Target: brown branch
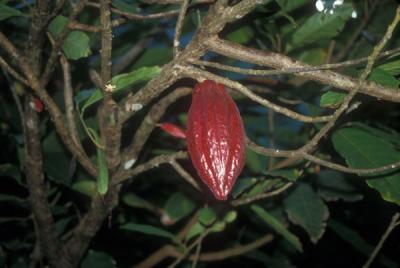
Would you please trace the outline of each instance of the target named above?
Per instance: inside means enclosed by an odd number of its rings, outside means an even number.
[[[48,93],[41,85],[32,68],[25,58],[21,54],[2,32],[0,32],[0,46],[15,59],[24,74],[29,82],[29,85],[36,95],[40,97],[40,98],[46,106],[54,123],[56,131],[65,145],[72,154],[77,158],[79,162],[85,169],[90,175],[97,176],[97,170],[91,161],[87,158],[85,153],[80,150],[74,144],[64,124],[64,117],[59,108],[52,98]]]
[[[270,67],[282,70],[300,68],[310,68],[311,66],[278,53],[270,52],[265,52],[260,50],[249,48],[224,40],[217,38],[209,39],[208,43],[210,50],[225,56],[234,58],[239,60],[256,64],[262,66]],[[317,71],[301,73],[295,74],[324,84],[330,85],[339,89],[350,91],[358,87],[358,80],[332,71],[321,70]],[[366,82],[359,91],[361,93],[392,102],[400,102],[400,92],[373,82]]]
[[[291,74],[308,72],[312,72],[322,70],[327,70],[338,69],[361,64],[367,61],[369,57],[362,57],[362,58],[345,61],[344,62],[332,63],[323,64],[318,66],[314,66],[297,68],[291,68],[276,70],[267,70],[247,69],[223,64],[215,62],[197,60],[192,63],[196,65],[211,67],[218,69],[242,74],[260,76],[280,75],[285,74]],[[378,59],[382,58],[396,54],[400,52],[400,48],[396,48],[391,50],[386,51],[379,54]]]
[[[29,86],[29,84],[27,80],[23,77],[15,70],[5,61],[3,57],[0,56],[0,65],[3,69],[3,70],[7,72],[13,77],[20,82],[26,86]]]
[[[173,246],[169,245],[165,245],[154,252],[144,260],[139,263],[133,267],[137,268],[147,268],[155,266],[166,258],[170,256],[174,253],[176,249]],[[190,230],[193,225],[198,222],[198,212],[197,212],[193,214],[193,215],[179,232],[176,236],[178,240],[178,241],[182,241]]]
[[[171,165],[180,176],[182,177],[190,184],[196,189],[201,192],[202,191],[201,188],[194,178],[175,160],[172,160],[170,163]]]
[[[230,201],[231,205],[235,207],[244,205],[252,203],[256,201],[257,201],[275,196],[276,196],[282,193],[292,186],[293,184],[292,182],[288,182],[283,186],[275,190],[258,194],[254,196],[246,197],[234,200],[231,203]]]
[[[168,64],[163,67],[161,72],[157,77],[153,79],[142,89],[122,103],[122,107],[129,107],[135,104],[147,105],[150,101],[159,95],[164,90],[170,86],[181,77],[180,70],[180,66],[183,66],[192,61],[200,58],[207,50],[205,46],[206,41],[217,35],[223,28],[226,24],[239,18],[244,16],[257,6],[258,2],[255,0],[244,0],[234,6],[228,7],[226,0],[216,2],[213,6],[211,6],[207,15],[203,20],[198,30],[192,40],[180,54],[177,58],[173,60]],[[135,111],[121,109],[120,119],[124,122],[134,115]]]
[[[136,132],[129,146],[124,150],[122,158],[123,167],[125,170],[130,169],[137,160],[142,149],[147,140],[154,128],[155,128],[168,107],[179,98],[187,95],[193,90],[190,88],[182,87],[176,89],[171,93],[163,98],[155,104],[152,107],[148,113],[143,120]]]
[[[269,234],[266,235],[250,243],[243,245],[235,246],[232,248],[213,252],[205,253],[200,254],[199,259],[199,261],[208,262],[215,261],[219,261],[230,258],[242,255],[248,253],[269,243],[273,240],[273,235]],[[195,258],[195,255],[192,255],[187,259],[192,260]]]
[[[217,251],[212,252],[202,253],[198,256],[195,254],[189,255],[188,259],[193,261],[197,256],[199,261],[207,262],[220,261],[226,259],[243,255],[263,246],[269,243],[273,240],[273,235],[268,234],[248,244],[235,246],[231,248],[223,250]],[[144,261],[133,267],[140,268],[145,268],[153,267],[168,257],[179,257],[183,255],[176,248],[171,245],[167,245],[157,251]]]
[[[122,56],[118,59],[116,61],[112,68],[112,73],[114,74],[118,74],[121,72],[137,59],[138,57],[151,42],[154,39],[151,37],[146,37],[141,39],[131,48]]]
[[[240,83],[200,69],[195,67],[187,66],[181,68],[182,72],[186,75],[195,79],[210,79],[223,84],[233,89],[237,90],[244,95],[250,99],[276,112],[284,115],[296,120],[309,123],[314,122],[325,122],[331,120],[333,116],[325,116],[313,117],[300,114],[284,107],[273,103],[266,99],[259,96],[255,94],[249,89]]]
[[[373,261],[376,257],[383,246],[384,242],[386,241],[390,234],[400,223],[398,220],[400,217],[400,213],[395,213],[393,216],[389,225],[379,241],[377,245],[372,253],[369,257],[365,264],[361,267],[364,268],[369,268]]]
[[[336,62],[340,61],[345,58],[349,51],[354,45],[360,35],[366,26],[372,16],[373,12],[375,11],[377,6],[380,1],[378,0],[374,0],[372,3],[370,10],[366,12],[362,21],[352,35],[345,45],[344,48],[341,48],[340,53],[335,56],[332,62]],[[367,1],[366,4],[367,6]]]
[[[121,161],[120,151],[121,133],[121,125],[118,119],[118,107],[112,96],[112,92],[115,86],[111,84],[112,66],[112,39],[111,16],[110,6],[111,4],[111,0],[101,0],[100,15],[102,29],[101,36],[101,75],[102,91],[104,96],[102,105],[99,108],[99,125],[102,139],[104,141],[107,164],[111,174],[116,171]]]
[[[40,139],[41,139],[38,116],[32,105],[33,101],[33,97],[29,96],[27,99],[25,107],[25,130],[26,150],[25,165],[24,167],[27,180],[27,184],[29,191],[29,200],[38,230],[42,254],[46,256],[51,266],[56,267],[70,267],[68,262],[66,260],[57,236],[54,221],[47,198],[47,192],[44,181],[43,166],[43,157]]]
[[[93,238],[101,227],[104,221],[109,214],[112,209],[116,207],[118,203],[118,199],[119,187],[114,190],[110,190],[103,196],[97,195],[92,198],[90,207],[87,213],[83,217],[80,221],[78,225],[73,231],[73,235],[69,241],[64,245],[64,247],[68,253],[68,259],[72,265],[72,267],[77,267],[80,261],[85,254],[90,243]]]
[[[76,18],[81,11],[82,11],[86,4],[88,0],[82,0],[78,2],[78,3],[74,8],[69,17],[68,16],[68,21],[59,35],[55,41],[54,46],[53,44],[52,50],[46,64],[45,69],[41,77],[40,84],[44,88],[48,83],[54,70],[57,60],[58,54],[64,42],[71,30],[69,26]]]
[[[305,151],[301,148],[294,150],[282,150],[266,148],[262,146],[260,146],[249,140],[246,141],[248,148],[260,154],[271,157],[284,157],[296,159],[306,159],[312,162],[331,169],[347,173],[359,175],[373,175],[382,173],[395,171],[396,169],[400,168],[400,162],[396,162],[385,165],[380,167],[374,168],[359,169],[355,168],[351,168],[338,164],[325,160],[319,158],[310,154],[310,152]],[[277,168],[275,165],[275,169]]]
[[[183,0],[181,6],[177,21],[175,29],[175,32],[173,42],[173,54],[175,59],[178,56],[180,47],[180,39],[182,31],[183,25],[184,20],[186,12],[188,8],[189,2],[189,0]]]
[[[173,17],[179,14],[179,10],[175,10],[145,15],[126,12],[120,10],[115,8],[111,8],[111,12],[122,16],[128,19],[133,20],[140,20],[138,21],[146,20],[164,18]],[[100,3],[89,2],[88,1],[87,6],[98,8],[100,8]]]
[[[73,21],[68,24],[69,29],[74,30],[79,30],[89,32],[97,33],[102,31],[101,26],[90,25],[77,22],[78,21]],[[117,27],[127,22],[127,20],[123,18],[118,18],[116,19],[111,21],[111,24],[112,28]]]
[[[80,140],[77,128],[75,121],[75,107],[73,101],[73,89],[71,83],[71,75],[70,66],[68,61],[65,56],[60,56],[60,63],[63,71],[64,85],[64,100],[66,119],[67,127],[72,140],[77,148],[81,148],[80,149],[83,153],[84,151],[82,144]]]
[[[121,171],[115,175],[115,179],[113,181],[114,184],[120,184],[125,182],[128,180],[132,180],[136,176],[146,171],[159,166],[159,165],[169,163],[174,160],[179,159],[185,159],[189,156],[188,155],[186,151],[177,151],[179,152],[169,154],[167,155],[163,155],[157,156],[153,158],[142,164],[138,165],[132,169],[128,170]]]
[[[24,167],[29,193],[29,200],[36,225],[40,243],[41,255],[46,256],[50,265],[54,267],[70,267],[57,235],[56,227],[47,197],[43,167],[43,159],[39,117],[35,109],[34,98],[31,92],[25,94],[25,103],[23,127],[25,139],[25,158]],[[40,0],[35,2],[35,6],[31,22],[25,54],[26,54],[26,60],[7,38],[0,33],[0,42],[2,45],[11,56],[17,56],[15,60],[23,62],[26,66],[25,70],[23,69],[28,80],[32,77],[37,77],[40,73],[42,65],[42,56],[45,40],[45,28],[48,22],[47,19],[49,15],[49,2],[45,0]],[[29,64],[30,69],[30,76],[25,72]]]

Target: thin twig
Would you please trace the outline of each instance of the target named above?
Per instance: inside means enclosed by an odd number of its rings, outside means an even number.
[[[262,76],[267,76],[287,74],[304,73],[309,72],[313,72],[323,70],[328,70],[339,69],[352,66],[358,65],[367,61],[369,57],[362,57],[362,58],[335,63],[328,63],[317,66],[302,67],[294,68],[288,68],[276,70],[270,70],[248,69],[242,68],[223,64],[215,62],[206,61],[200,60],[193,61],[193,64],[202,66],[206,66],[222,70],[243,74],[247,75]],[[396,54],[400,52],[400,48],[396,48],[380,53],[378,59],[390,56]]]
[[[29,82],[6,62],[3,57],[0,56],[0,66],[7,72],[17,80],[26,86],[29,86]]]
[[[162,164],[166,164],[171,162],[174,159],[186,159],[188,156],[187,152],[183,151],[178,152],[166,155],[163,155],[157,156],[153,158],[142,164],[138,165],[132,169],[128,170],[121,171],[120,173],[116,173],[115,178],[116,179],[112,182],[116,185],[125,182],[130,179],[132,180],[135,176],[153,168],[157,167]]]
[[[238,91],[250,99],[276,112],[296,120],[309,123],[314,122],[326,122],[331,120],[333,116],[323,116],[315,117],[303,115],[293,111],[287,108],[273,103],[268,100],[257,95],[253,93],[250,89],[238,82],[229,79],[200,69],[195,67],[189,66],[185,66],[181,68],[181,69],[184,74],[195,79],[199,79],[203,78],[210,79],[223,84],[229,87]]]
[[[188,246],[184,253],[179,256],[172,264],[167,267],[169,268],[173,268],[177,266],[190,252],[190,251],[200,243],[201,243],[204,238],[211,232],[211,229],[209,228],[207,229],[205,229],[201,234],[192,244]]]
[[[58,54],[64,42],[71,30],[68,25],[73,22],[81,11],[82,11],[86,4],[87,0],[82,0],[78,2],[78,3],[74,8],[74,9],[68,18],[68,22],[67,23],[61,32],[56,39],[49,57],[46,64],[45,69],[41,77],[41,81],[40,82],[41,86],[46,86],[50,79],[55,67],[55,65],[57,61]]]
[[[377,245],[370,256],[369,257],[365,264],[361,267],[366,268],[370,267],[370,266],[376,257],[383,246],[384,243],[387,239],[391,233],[399,224],[398,220],[400,217],[400,213],[395,213],[392,218],[390,223],[386,230],[380,239]]]
[[[74,112],[73,93],[73,89],[71,83],[71,75],[70,66],[68,61],[65,56],[62,55],[60,58],[60,63],[63,71],[64,85],[64,98],[65,110],[67,126],[71,138],[75,144],[75,146],[79,147],[83,152],[84,150],[82,144],[80,141],[75,120]]]
[[[381,40],[374,48],[371,54],[368,58],[367,64],[364,70],[359,79],[358,85],[350,91],[348,95],[344,99],[342,103],[338,109],[334,112],[332,120],[325,124],[313,138],[305,145],[300,149],[304,152],[308,152],[313,150],[318,144],[318,143],[332,128],[341,115],[345,113],[351,101],[358,92],[365,84],[367,78],[371,71],[377,57],[386,44],[390,39],[393,32],[400,20],[400,5],[396,11],[395,17],[390,25],[389,25],[385,34]]]
[[[377,6],[379,2],[382,2],[379,0],[373,0],[372,4],[370,9],[366,11],[365,15],[362,21],[359,25],[343,48],[341,49],[339,54],[334,57],[333,62],[337,62],[340,61],[345,58],[348,53],[353,46],[364,29],[367,25],[368,22],[372,16],[373,12],[375,11]],[[368,1],[365,1],[366,5],[368,4]]]
[[[175,29],[175,32],[173,42],[173,53],[175,59],[179,53],[180,41],[181,34],[185,16],[189,3],[189,0],[183,0],[182,3],[177,21]]]
[[[311,66],[278,53],[264,51],[250,48],[228,41],[217,38],[210,38],[207,44],[210,50],[225,56],[237,59],[243,61],[280,70],[300,68],[309,68]],[[344,90],[350,91],[358,87],[358,81],[351,77],[327,70],[319,70],[317,71],[296,73],[296,75]],[[360,93],[366,94],[380,99],[395,102],[400,102],[400,91],[396,91],[391,88],[380,85],[374,82],[365,82],[361,89],[359,89]]]
[[[373,175],[388,172],[394,171],[400,167],[400,161],[391,163],[380,167],[374,168],[359,169],[355,168],[351,168],[322,159],[312,155],[308,152],[304,151],[304,149],[300,148],[296,150],[282,150],[266,148],[258,145],[248,139],[247,139],[246,143],[249,148],[254,151],[260,154],[271,157],[284,157],[296,159],[306,159],[317,164],[336,170],[347,173],[359,175]]]
[[[183,168],[174,158],[170,163],[172,167],[176,170],[178,174],[184,178],[184,179],[196,189],[201,192],[202,191],[199,185],[191,175],[185,170]]]
[[[292,182],[288,182],[283,186],[275,190],[258,194],[254,196],[246,197],[239,199],[233,200],[231,203],[231,205],[235,207],[245,205],[253,202],[272,197],[272,196],[276,196],[282,193],[294,184]]]

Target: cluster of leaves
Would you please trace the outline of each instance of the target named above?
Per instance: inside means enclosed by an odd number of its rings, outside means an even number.
[[[280,170],[269,171],[278,162],[248,150],[245,169],[232,192],[232,199],[245,199],[292,184],[288,191],[272,199],[266,199],[250,205],[236,206],[216,203],[203,193],[197,192],[169,167],[162,167],[139,176],[134,184],[122,189],[120,206],[113,212],[111,229],[104,225],[82,263],[82,267],[123,267],[137,263],[166,243],[174,245],[180,254],[189,254],[190,247],[201,242],[203,233],[210,235],[210,241],[205,241],[204,251],[220,250],[248,243],[268,233],[276,234],[274,246],[265,250],[257,249],[242,256],[238,263],[248,262],[267,267],[290,267],[297,262],[302,263],[301,255],[313,250],[313,244],[320,243],[329,250],[322,253],[330,261],[329,245],[334,248],[350,243],[352,252],[360,252],[361,261],[371,253],[375,240],[380,234],[368,235],[371,230],[362,227],[365,222],[381,230],[396,205],[400,205],[400,173],[396,171],[368,177],[359,177],[321,168],[298,161]],[[331,13],[316,12],[313,0],[288,1],[284,0],[269,0],[259,7],[254,16],[232,25],[223,38],[242,44],[277,51],[304,62],[315,65],[324,63],[332,56],[342,51],[368,11],[359,0],[339,6]],[[0,266],[6,263],[11,267],[26,267],[31,253],[35,247],[35,230],[27,200],[28,195],[21,167],[24,162],[24,147],[17,110],[7,93],[1,93],[2,103],[0,110],[0,142],[4,149],[0,167],[1,182],[0,203],[2,210],[0,217]],[[345,122],[340,122],[318,153],[322,158],[338,162],[342,161],[352,168],[373,168],[400,161],[399,107],[387,105],[380,115],[374,113],[383,106],[378,101],[361,97],[363,104],[361,111],[346,116]],[[58,234],[65,239],[69,237],[71,228],[79,219],[79,211],[88,208],[89,197],[99,193],[98,185],[107,184],[89,179],[65,150],[47,116],[42,114],[44,168]],[[165,29],[124,72],[113,77],[112,84],[116,86],[115,97],[120,100],[158,74],[162,65],[172,59],[172,42],[175,19],[164,19],[159,23],[148,21],[127,24],[114,30],[113,56],[116,63],[130,47],[157,27]],[[85,70],[98,67],[99,34],[76,30],[69,33],[62,47],[64,55],[73,63],[73,80],[84,88],[74,95],[82,124],[79,130],[81,140],[90,143],[87,134],[98,132],[94,108],[102,98],[100,91],[91,85]],[[237,98],[249,138],[264,146],[286,149],[296,148],[307,142],[312,134],[320,125],[307,125],[287,119],[242,98]],[[299,101],[292,108],[306,114],[315,115],[330,112],[342,102],[345,94],[312,82],[306,82],[294,76],[255,79],[221,71],[220,75],[236,79],[274,87],[275,96],[264,95],[278,100],[295,98]],[[378,5],[389,12],[374,12],[361,37],[348,51],[348,58],[352,59],[368,55],[385,30],[396,2],[387,0]],[[24,40],[18,31],[27,30],[29,17],[29,7],[5,0],[0,2],[0,28],[22,45]],[[399,91],[400,61],[399,55],[377,62],[368,79]],[[141,156],[142,163],[151,156],[168,153],[185,148],[184,142],[179,142],[156,130]],[[143,7],[149,14],[179,6],[146,5],[140,1],[111,1],[114,7],[125,12],[139,12]],[[206,10],[200,8],[189,13],[185,20],[181,45],[190,39]],[[186,124],[186,111],[179,107],[187,107],[188,98],[178,102],[165,114],[165,120]],[[53,39],[57,37],[67,22],[67,16],[59,15],[50,22],[48,30]],[[198,215],[197,220],[183,238],[176,234],[192,215]],[[86,11],[79,18],[80,22],[91,25],[98,25],[98,16]],[[242,67],[254,67],[250,65],[207,54],[208,59]],[[100,167],[105,165],[100,151],[93,146],[92,157]],[[378,260],[379,264],[388,267],[398,267],[392,259],[382,255]],[[126,128],[134,131],[143,114],[139,112]],[[345,74],[356,76],[362,72],[362,68],[350,67],[343,70]],[[53,91],[53,97],[62,105],[62,91]],[[266,123],[268,115],[274,117],[274,127]],[[391,46],[400,46],[398,34],[393,40]],[[385,222],[372,217],[373,213],[379,213]],[[183,162],[184,167],[194,173],[189,162]],[[358,209],[363,206],[372,213],[361,213]],[[149,240],[147,236],[159,236],[160,240]],[[22,86],[10,81],[8,85],[17,88]],[[327,225],[331,234],[324,241]],[[334,51],[326,49],[335,40]],[[357,11],[359,18],[352,18],[353,11]],[[376,191],[386,202],[377,198]],[[113,244],[106,242],[112,237]]]

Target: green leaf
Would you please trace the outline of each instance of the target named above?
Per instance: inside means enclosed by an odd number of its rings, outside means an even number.
[[[254,32],[251,27],[247,26],[244,26],[228,34],[226,38],[231,41],[240,44],[244,44],[248,42],[254,36]]]
[[[395,149],[392,143],[385,139],[377,136],[357,126],[338,129],[332,136],[332,141],[335,149],[346,161],[349,166],[353,168],[374,168],[400,161],[400,152]],[[367,184],[379,192],[384,200],[400,205],[400,172],[398,171],[387,175],[383,174],[383,175],[366,178]]]
[[[151,203],[143,199],[135,194],[131,193],[127,193],[122,196],[122,201],[127,205],[132,207],[146,209],[150,211],[154,211],[155,209],[154,205]]]
[[[186,241],[190,240],[190,239],[195,237],[202,233],[205,229],[205,227],[201,224],[198,222],[194,224],[189,231],[186,236]]]
[[[204,225],[206,226],[210,226],[211,224],[215,222],[217,217],[215,211],[211,208],[202,208],[199,212],[199,222]]]
[[[150,67],[143,67],[134,71],[114,76],[111,81],[111,85],[115,86],[113,93],[119,92],[132,86],[135,84],[142,82],[147,81],[151,79],[160,73],[160,67],[156,66]],[[90,95],[87,99],[87,92],[81,93],[83,94],[79,94],[74,98],[84,103],[81,110],[82,115],[88,107],[97,102],[101,100],[103,96],[100,89],[93,90]]]
[[[139,12],[138,11],[138,9],[136,5],[130,4],[122,0],[113,0],[112,3],[113,6],[118,9],[124,12],[133,13]]]
[[[66,185],[70,185],[71,181],[70,181],[68,168],[70,164],[70,160],[65,151],[64,147],[55,131],[51,131],[45,138],[43,142],[44,162],[44,170],[49,177],[54,180],[62,183]]]
[[[369,75],[368,80],[373,81],[382,85],[390,87],[397,88],[398,90],[400,83],[400,81],[395,78],[395,77],[388,72],[383,69],[379,68],[374,68],[371,72],[370,77]]]
[[[280,177],[288,180],[292,182],[294,182],[303,174],[297,169],[280,169],[282,170],[268,171],[264,172],[265,175],[271,176],[275,178]]]
[[[68,18],[60,15],[60,16],[55,17],[50,23],[48,27],[49,32],[51,33],[53,37],[57,37],[63,30],[68,21]]]
[[[242,179],[238,179],[234,186],[232,191],[231,193],[234,199],[235,199],[244,192],[253,186],[258,182],[258,179],[254,178],[246,178]]]
[[[21,223],[32,220],[28,217],[1,217],[0,220],[0,224],[9,223],[13,222],[16,223]]]
[[[385,71],[391,75],[394,76],[396,76],[400,74],[400,59],[397,59],[383,64],[378,66],[378,69],[380,69]]]
[[[0,176],[9,177],[10,177],[14,179],[21,185],[23,185],[21,179],[21,173],[18,167],[17,166],[10,163],[5,163],[7,164],[1,164],[0,167]]]
[[[172,50],[171,48],[161,47],[149,47],[151,48],[147,48],[137,61],[135,63],[133,66],[134,69],[137,69],[143,67],[157,65],[162,65],[168,63],[171,59],[172,61]]]
[[[332,14],[325,14],[317,11],[314,15],[307,19],[301,27],[293,34],[292,39],[291,45],[296,48],[304,45],[313,43],[317,41],[324,40],[328,40],[333,38],[337,36],[343,29],[347,20],[351,17],[352,9],[352,4],[344,4],[339,7],[335,8],[335,12]]]
[[[322,170],[318,175],[317,183],[319,195],[326,201],[336,201],[341,200],[349,202],[359,201],[364,197],[357,189],[349,180],[348,178],[343,176],[343,174],[336,171],[330,170]]]
[[[97,185],[95,181],[89,180],[82,180],[72,184],[72,189],[87,196],[92,197],[96,192],[96,187]]]
[[[18,16],[28,17],[28,15],[23,13],[16,9],[10,7],[2,3],[0,3],[0,21],[4,20],[11,17]]]
[[[247,148],[246,151],[246,157],[245,161],[246,163],[246,167],[251,171],[255,173],[260,173],[264,171],[265,171],[266,165],[266,160],[267,160],[265,156],[262,156],[251,150]]]
[[[172,194],[167,201],[164,207],[164,209],[168,216],[175,222],[179,221],[180,220],[188,215],[194,210],[195,206],[195,204],[188,198],[183,194],[179,192],[175,192],[177,193]]]
[[[23,207],[27,205],[27,201],[26,200],[16,196],[12,195],[4,194],[0,194],[0,202],[10,202],[16,205],[23,206]]]
[[[237,212],[232,210],[233,211],[228,211],[224,217],[224,222],[226,223],[230,223],[236,220],[237,216]]]
[[[374,250],[374,246],[373,246],[366,241],[355,231],[349,228],[345,225],[337,221],[331,219],[328,223],[328,227],[333,231],[341,238],[345,241],[352,245],[354,248],[367,257],[369,257],[373,250]],[[380,253],[377,259],[378,262],[387,267],[392,268],[398,267],[398,265]]]
[[[320,101],[320,105],[321,107],[332,108],[337,108],[343,101],[346,95],[347,94],[342,92],[328,91],[321,96]]]
[[[70,59],[75,60],[89,56],[91,54],[90,45],[90,39],[88,35],[84,32],[80,31],[73,31],[68,34],[62,46],[64,52],[66,57]],[[63,30],[65,26],[69,19],[63,16],[62,16],[58,16],[52,20],[48,27],[49,30],[53,37],[57,37]]]
[[[297,1],[289,0],[275,0],[282,10],[286,12],[290,12],[299,8],[313,1],[314,0],[295,0]]]
[[[297,236],[288,231],[282,223],[261,207],[257,205],[251,205],[251,208],[253,212],[254,212],[260,217],[270,226],[278,233],[280,234],[291,244],[300,252],[302,252],[302,245],[300,241]]]
[[[130,223],[129,223],[120,227],[121,229],[129,231],[139,232],[145,234],[147,234],[157,236],[168,238],[174,240],[176,239],[174,234],[171,233],[162,229],[149,225]]]
[[[81,266],[81,268],[116,268],[116,262],[111,256],[104,252],[89,250],[87,255],[86,256],[83,260]]]
[[[219,222],[216,222],[210,227],[210,231],[213,232],[221,232],[225,229],[226,225],[226,222],[221,221],[217,221]]]
[[[246,192],[244,196],[248,197],[257,195],[280,186],[280,185],[284,183],[281,179],[266,179],[262,180],[258,180],[258,183],[247,192]]]
[[[66,57],[69,59],[76,60],[87,57],[91,54],[90,45],[90,39],[88,35],[84,32],[80,31],[71,31],[65,40],[62,47]]]
[[[284,201],[284,206],[287,214],[290,221],[304,228],[310,236],[312,242],[315,243],[321,238],[325,230],[326,226],[326,221],[329,217],[329,213],[328,209],[317,193],[314,192],[310,185],[303,183],[298,183],[296,188],[290,193]]]
[[[96,146],[97,158],[98,175],[97,182],[97,189],[99,194],[102,195],[106,194],[108,190],[109,179],[109,175],[107,163],[105,154],[104,149],[97,147]],[[88,129],[95,139],[97,144],[101,144],[101,140],[99,136],[96,131],[90,128],[88,128]]]

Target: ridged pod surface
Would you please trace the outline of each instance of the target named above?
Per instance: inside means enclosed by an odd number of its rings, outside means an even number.
[[[245,134],[242,120],[240,114],[236,105],[225,89],[224,85],[215,82],[210,80],[205,80],[195,86],[191,105],[188,114],[188,119],[186,137],[188,146],[188,150],[193,164],[203,182],[208,186],[216,198],[220,200],[226,200],[237,178],[243,169],[245,158]]]

